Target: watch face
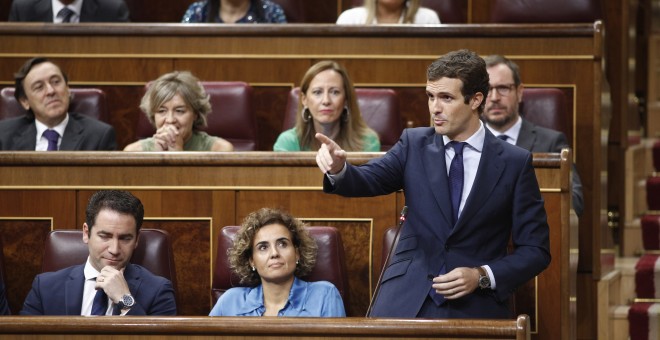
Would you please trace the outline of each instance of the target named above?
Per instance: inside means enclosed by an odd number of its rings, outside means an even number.
[[[483,289],[491,287],[490,286],[490,280],[488,276],[481,276],[479,279],[479,287]]]
[[[132,307],[134,303],[134,299],[131,294],[130,296],[129,294],[123,296],[121,301],[120,302],[121,307],[123,308],[128,307]]]

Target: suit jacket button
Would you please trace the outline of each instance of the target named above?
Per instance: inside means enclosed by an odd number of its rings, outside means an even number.
[[[444,247],[446,251],[449,251],[450,249],[449,245],[445,245]]]

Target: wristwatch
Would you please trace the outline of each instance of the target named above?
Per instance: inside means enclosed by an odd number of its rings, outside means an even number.
[[[124,295],[123,295],[119,302],[117,304],[121,310],[125,309],[129,309],[134,305],[135,301],[132,295],[130,294],[126,294]]]
[[[478,286],[482,289],[487,289],[491,287],[491,284],[490,279],[487,273],[483,267],[477,267],[474,269],[477,269],[479,273]]]

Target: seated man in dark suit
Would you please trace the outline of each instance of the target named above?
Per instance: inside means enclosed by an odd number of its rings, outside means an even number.
[[[492,55],[484,58],[486,62],[489,76],[490,89],[486,99],[486,105],[482,117],[491,132],[510,143],[526,149],[532,152],[544,153],[549,152],[560,152],[562,148],[569,147],[567,139],[564,133],[536,125],[522,118],[519,112],[519,105],[522,100],[523,89],[518,66],[510,60],[500,55]],[[580,178],[573,164],[572,175],[572,205],[577,215],[581,216],[584,209],[582,186]]]
[[[5,292],[6,291],[5,286],[3,280],[0,279],[0,315],[9,315],[11,314]]]
[[[128,262],[137,246],[144,213],[143,204],[129,192],[110,190],[97,192],[91,197],[86,210],[86,221],[83,225],[83,241],[88,244],[89,256],[86,263],[70,267],[54,272],[48,272],[37,275],[20,313],[22,315],[176,315],[176,306],[173,286],[169,280],[151,273],[145,268]]]
[[[27,111],[25,116],[7,119],[0,121],[0,150],[34,150],[38,151],[65,150],[116,150],[117,146],[114,129],[109,125],[92,118],[80,114],[68,112],[70,100],[70,91],[68,85],[68,78],[58,66],[44,58],[34,58],[27,61],[15,75],[15,97],[22,107]]]
[[[124,0],[14,0],[12,3],[9,16],[9,21],[30,22],[70,23],[87,22],[129,22],[129,10]]]

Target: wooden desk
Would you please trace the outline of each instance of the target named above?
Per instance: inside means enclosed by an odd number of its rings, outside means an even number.
[[[348,262],[352,304],[348,312],[352,316],[364,316],[378,273],[374,268],[381,268],[381,239],[386,228],[395,225],[404,201],[403,192],[371,198],[346,198],[322,193],[321,186],[322,175],[316,166],[313,153],[273,153],[269,152],[211,153],[36,152],[0,152],[0,227],[2,231],[10,304],[15,312],[19,309],[34,276],[40,271],[43,239],[51,228],[66,229],[81,228],[86,204],[91,194],[98,189],[116,188],[130,190],[140,198],[145,206],[145,226],[166,229],[173,239],[180,306],[183,315],[205,315],[210,309],[210,286],[215,250],[215,236],[224,225],[237,225],[250,212],[264,206],[281,207],[310,223],[336,226],[342,234]],[[534,281],[522,288],[516,303],[516,314],[529,313],[531,322],[530,331],[539,339],[566,338],[574,324],[575,280],[577,249],[575,228],[569,228],[570,191],[569,174],[569,152],[561,154],[536,154],[534,164],[545,201],[551,233],[551,252],[553,259],[549,268]],[[365,162],[381,153],[354,153],[348,157],[355,165]]]

